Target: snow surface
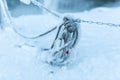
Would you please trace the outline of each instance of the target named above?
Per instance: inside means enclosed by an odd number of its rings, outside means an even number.
[[[25,4],[29,5],[31,2],[31,0],[19,0]]]
[[[80,33],[81,36],[77,45],[74,50],[73,54],[77,53],[77,56],[73,57],[75,61],[73,65],[69,65],[62,67],[54,67],[49,65],[42,62],[40,58],[40,54],[42,53],[41,48],[49,48],[56,34],[56,30],[47,35],[34,40],[26,39],[23,38],[14,32],[11,27],[6,25],[4,30],[0,30],[0,80],[120,80],[120,45],[119,43],[120,39],[119,34],[120,36],[120,28],[118,27],[104,26],[93,24],[81,23],[81,28]],[[24,16],[14,19],[14,22],[19,26],[15,26],[15,27],[18,31],[19,32],[27,36],[34,36],[42,33],[52,28],[56,25],[60,24],[61,20],[56,18],[51,15],[45,14],[47,15],[40,15]],[[78,18],[95,21],[108,22],[119,24],[120,18],[119,11],[120,13],[120,9],[119,7],[117,8],[99,8],[81,13],[68,13]]]

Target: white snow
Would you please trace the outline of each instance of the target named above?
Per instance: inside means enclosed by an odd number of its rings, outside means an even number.
[[[19,0],[25,4],[29,5],[31,2],[31,0]]]
[[[79,40],[78,45],[75,47],[73,55],[74,54],[78,55],[73,57],[75,61],[73,65],[70,65],[59,68],[60,67],[53,67],[42,62],[40,58],[41,50],[41,48],[49,48],[53,41],[56,34],[56,30],[47,35],[40,38],[34,40],[26,39],[23,38],[17,34],[12,30],[10,26],[5,26],[5,30],[0,30],[0,80],[120,80],[120,45],[119,43],[120,39],[119,34],[120,36],[120,28],[118,27],[114,27],[102,25],[93,24],[81,23],[80,37]],[[28,36],[35,36],[44,32],[52,28],[56,25],[60,24],[61,20],[56,18],[51,15],[46,14],[44,15],[43,15],[22,16],[13,20],[18,26],[14,26],[20,33],[25,35]],[[82,19],[95,21],[108,22],[112,23],[119,24],[120,18],[119,11],[120,13],[120,9],[119,7],[117,8],[97,8],[93,10],[84,12],[82,13],[69,13],[77,18],[81,18]]]

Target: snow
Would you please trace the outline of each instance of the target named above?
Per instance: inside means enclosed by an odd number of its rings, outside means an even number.
[[[47,64],[41,61],[40,56],[41,58],[40,54],[42,53],[41,48],[49,48],[53,41],[56,34],[56,30],[45,36],[32,40],[23,38],[17,34],[12,30],[11,26],[7,25],[6,25],[4,30],[0,30],[0,80],[120,80],[120,49],[120,45],[119,43],[120,39],[119,34],[120,36],[120,28],[118,27],[112,27],[110,26],[93,24],[81,23],[80,37],[77,45],[74,50],[73,54],[76,54],[71,58],[75,59],[73,63],[73,65],[69,65],[62,67],[54,67]],[[60,24],[61,20],[53,16],[48,14],[43,14],[45,15],[40,15],[22,16],[18,18],[13,19],[16,25],[18,25],[14,27],[21,33],[27,36],[35,36],[42,33],[47,31],[55,26]],[[120,12],[120,8],[107,8],[101,7],[103,8],[97,8],[93,10],[80,13],[68,13],[78,18],[95,21],[108,22],[112,23],[119,24],[120,17],[118,12]]]
[[[29,5],[31,2],[31,0],[19,0],[25,4]]]

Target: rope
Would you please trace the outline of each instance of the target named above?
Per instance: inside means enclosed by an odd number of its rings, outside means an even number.
[[[15,32],[16,33],[22,37],[28,39],[35,39],[43,36],[51,32],[57,28],[58,27],[55,27],[48,31],[39,35],[32,37],[30,37],[23,35],[20,33],[15,29],[15,25],[12,20],[10,15],[8,14],[10,13],[6,13],[7,17],[8,15],[9,22],[13,27],[12,28]],[[101,22],[90,21],[84,20],[79,19],[79,21],[84,23],[93,24],[104,25],[111,26],[120,27],[120,24],[107,23]],[[32,0],[32,3],[40,8],[43,8],[44,9],[53,15],[59,18],[61,18],[61,16],[50,10],[45,7],[44,6],[44,5],[39,2],[35,0]],[[7,7],[5,6],[6,11],[7,9]]]
[[[17,33],[20,36],[27,39],[35,39],[39,37],[41,37],[51,32],[56,29],[57,27],[52,28],[52,29],[44,33],[43,33],[34,37],[27,37],[27,36],[23,35],[16,30],[15,26],[18,26],[14,24],[13,20],[12,19],[10,13],[8,12],[8,8],[7,5],[4,5],[4,3],[6,4],[6,1],[5,0],[3,0],[3,2],[0,0],[1,6],[0,7],[2,7],[3,8],[3,11],[5,15],[5,18],[7,16],[7,24],[10,24],[11,25],[14,32]],[[52,13],[52,14],[56,15],[58,17],[60,16],[47,9],[48,9],[43,7],[43,5],[34,0],[33,3],[39,6],[39,7],[41,7]],[[0,28],[2,28],[0,24]],[[5,2],[3,3],[3,2]]]
[[[30,37],[23,35],[16,30],[15,27],[12,27],[12,28],[14,31],[16,33],[20,36],[27,39],[35,39],[43,36],[46,35],[51,32],[55,30],[57,27],[55,27],[46,32],[33,37]]]
[[[61,17],[61,16],[54,12],[45,7],[44,6],[44,5],[39,2],[35,0],[32,0],[32,3],[40,8],[42,8],[50,13],[55,16],[59,18]]]
[[[12,23],[12,26],[14,27],[12,27],[15,32],[16,33],[20,36],[27,39],[35,39],[43,36],[46,35],[51,32],[55,30],[57,27],[55,27],[46,32],[36,36],[32,37],[30,37],[23,35],[16,30],[14,26],[16,24]],[[90,21],[84,20],[80,20],[80,22],[92,24],[104,25],[111,26],[120,27],[120,24],[107,23],[99,22]]]

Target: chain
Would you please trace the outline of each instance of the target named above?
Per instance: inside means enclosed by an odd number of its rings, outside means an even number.
[[[105,25],[109,26],[120,27],[120,24],[107,23],[101,22],[89,21],[85,20],[81,20],[81,22],[92,24]]]
[[[40,8],[43,8],[44,9],[53,15],[59,18],[61,18],[60,15],[59,15],[56,13],[52,11],[45,7],[43,7],[45,6],[36,0],[32,0],[32,3]],[[102,22],[90,21],[84,20],[80,20],[80,22],[82,22],[92,24],[105,25],[109,26],[120,27],[120,24],[107,23]]]

